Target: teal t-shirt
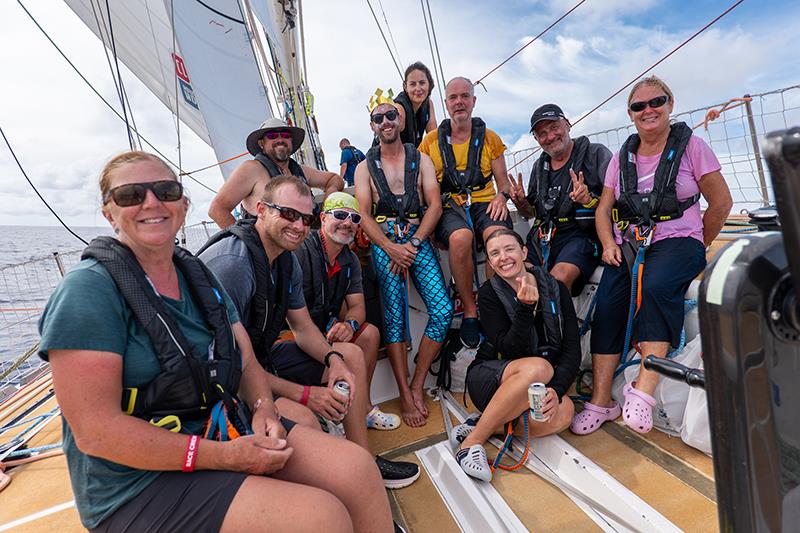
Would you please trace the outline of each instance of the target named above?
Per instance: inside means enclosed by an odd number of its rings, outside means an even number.
[[[149,338],[134,316],[107,270],[93,258],[82,261],[70,270],[51,296],[39,323],[41,338],[39,356],[47,360],[49,350],[86,350],[112,352],[123,357],[123,387],[135,387],[145,385],[160,373],[160,367]],[[94,528],[117,509],[140,493],[155,480],[160,472],[139,470],[85,454],[78,449],[68,423],[62,418],[63,447],[66,457],[77,508],[83,525],[88,528]],[[201,310],[192,299],[187,281],[179,270],[178,275],[181,294],[180,301],[161,296],[190,344],[195,347],[195,353],[201,356],[208,354],[208,348],[213,338],[204,321]],[[240,321],[237,312],[227,293],[222,290],[231,323]],[[202,430],[202,420],[183,424],[184,429],[197,434]]]

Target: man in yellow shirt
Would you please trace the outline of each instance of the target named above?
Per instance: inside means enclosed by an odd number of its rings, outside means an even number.
[[[482,119],[472,116],[476,100],[472,82],[465,77],[456,77],[447,84],[445,105],[450,119],[444,119],[437,130],[429,131],[418,148],[432,159],[442,191],[443,212],[435,233],[437,240],[448,247],[450,270],[461,298],[464,311],[460,334],[462,342],[469,347],[476,347],[480,341],[476,303],[472,291],[475,273],[475,242],[481,242],[496,229],[512,227],[506,203],[510,196],[510,185],[507,176],[504,154],[506,146],[495,132],[487,128]]]

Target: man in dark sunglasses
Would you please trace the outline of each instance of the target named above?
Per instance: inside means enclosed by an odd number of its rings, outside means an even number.
[[[434,357],[439,352],[451,322],[453,311],[438,259],[429,239],[441,214],[440,194],[431,159],[417,150],[413,144],[403,144],[400,139],[400,119],[392,100],[377,92],[371,101],[370,125],[380,144],[368,150],[365,161],[357,167],[355,176],[356,196],[361,207],[363,229],[371,241],[371,254],[383,301],[383,336],[400,394],[402,417],[407,426],[418,427],[426,423],[429,414],[423,386]],[[428,318],[424,334],[413,338],[409,322],[409,295],[412,282],[426,307]],[[407,341],[418,346],[415,371],[409,383]]]
[[[535,221],[527,236],[528,264],[543,265],[576,296],[600,264],[600,248],[594,224],[595,207],[602,192],[605,173],[612,155],[611,151],[603,145],[591,142],[584,136],[573,139],[570,134],[570,124],[561,108],[555,104],[545,104],[536,109],[531,118],[531,132],[543,150],[532,168],[526,195],[521,172],[515,178],[509,174],[512,185],[512,199],[520,214]]]
[[[371,382],[375,368],[381,335],[377,327],[367,322],[365,298],[362,280],[362,269],[358,257],[350,248],[361,220],[358,203],[354,197],[344,192],[335,192],[328,196],[323,205],[320,230],[312,230],[296,253],[303,272],[303,291],[311,319],[330,342],[353,342],[363,350],[366,362],[368,382]],[[373,405],[367,417],[367,427],[382,430],[396,429],[400,424],[400,418],[396,415],[382,412],[377,405]]]
[[[299,177],[310,187],[322,189],[326,194],[344,189],[344,182],[338,174],[299,164],[291,157],[301,146],[305,137],[305,130],[287,124],[278,118],[271,118],[262,123],[260,127],[249,134],[246,141],[247,149],[255,158],[244,162],[236,168],[220,189],[210,205],[208,215],[223,229],[236,222],[231,212],[241,203],[242,218],[255,217],[257,204],[264,186],[270,178],[280,175],[293,175]]]
[[[369,409],[369,383],[364,352],[355,344],[326,338],[311,318],[304,296],[302,267],[294,254],[308,234],[313,202],[311,191],[299,178],[292,176],[278,176],[268,181],[257,205],[256,220],[242,220],[213,236],[198,254],[223,285],[233,301],[248,333],[258,360],[270,374],[270,384],[274,393],[298,401],[323,418],[342,423],[348,440],[368,449],[366,419]],[[412,463],[393,462],[377,457],[377,464],[388,488],[397,488],[408,485],[419,476],[419,468]],[[344,398],[333,389],[336,381],[344,381],[349,385],[350,397]]]

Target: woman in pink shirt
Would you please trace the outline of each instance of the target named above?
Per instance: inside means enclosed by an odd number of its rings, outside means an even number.
[[[638,380],[624,388],[625,403],[622,409],[611,397],[612,380],[624,345],[631,294],[631,269],[637,241],[634,230],[642,237],[647,236],[646,259],[640,282],[641,299],[636,316],[634,334],[643,355],[665,356],[678,345],[683,324],[684,295],[690,283],[705,267],[705,249],[716,238],[732,208],[732,198],[720,170],[720,164],[708,145],[683,123],[669,124],[674,102],[673,94],[664,82],[654,75],[635,84],[628,98],[628,113],[637,130],[613,157],[606,172],[604,187],[596,213],[596,228],[603,250],[604,273],[598,290],[591,342],[593,375],[592,399],[573,419],[570,429],[577,434],[588,434],[622,414],[626,424],[637,432],[646,433],[652,428],[653,395],[659,379],[659,375],[641,367]],[[612,209],[615,213],[614,220],[627,219],[630,224],[622,231],[612,223]],[[700,195],[708,203],[707,209],[701,214]],[[663,192],[652,195],[653,188]]]

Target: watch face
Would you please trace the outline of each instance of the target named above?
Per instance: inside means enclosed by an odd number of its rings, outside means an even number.
[[[415,247],[419,247],[421,244],[421,240],[415,237],[413,237],[410,239],[410,243]]]

